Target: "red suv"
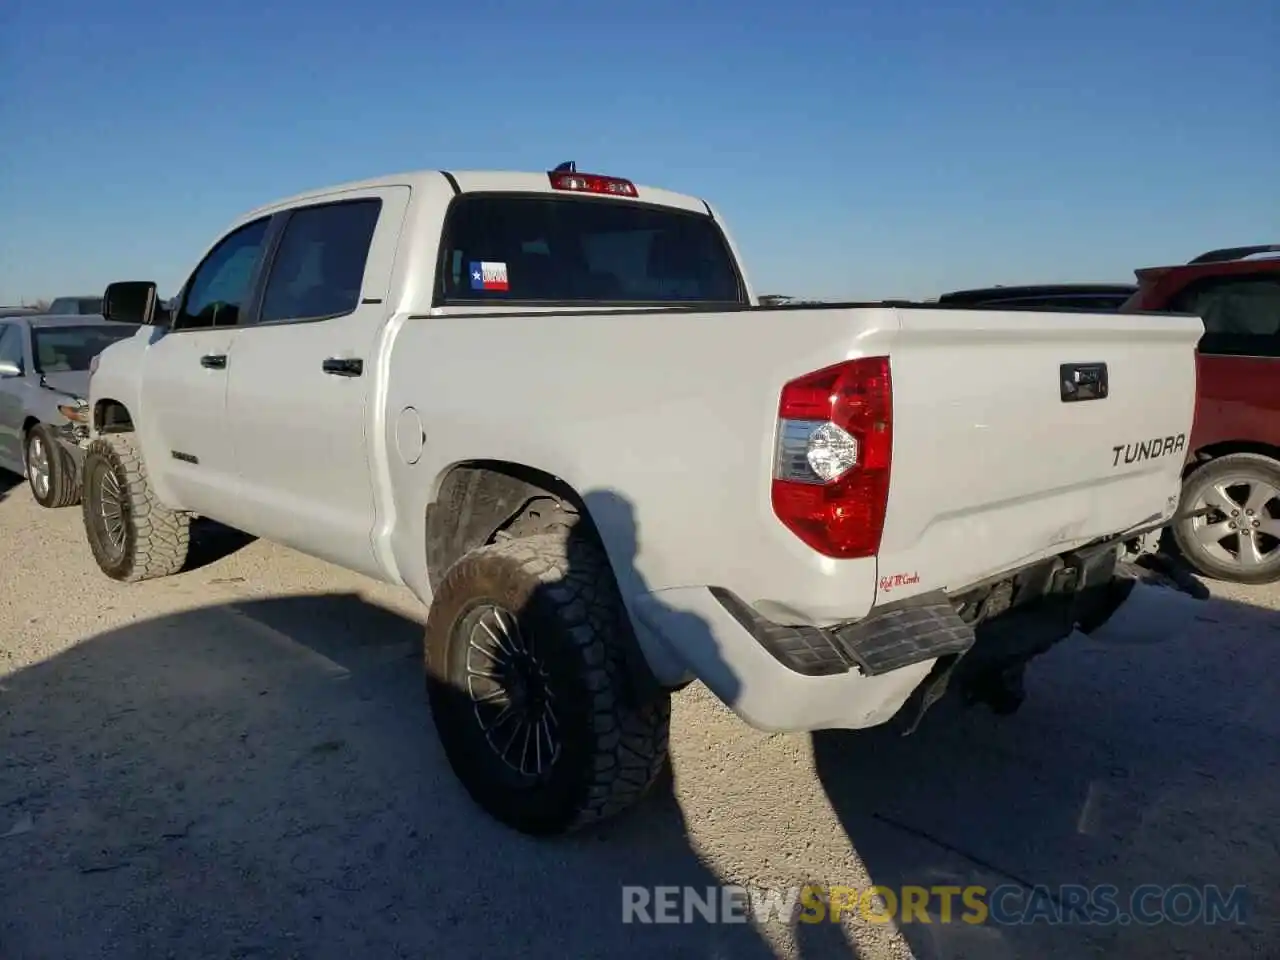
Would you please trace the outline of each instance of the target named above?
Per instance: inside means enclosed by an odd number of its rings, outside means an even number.
[[[1169,311],[1199,315],[1205,326],[1198,357],[1199,392],[1182,493],[1182,513],[1192,515],[1171,528],[1172,537],[1180,553],[1199,573],[1222,580],[1258,584],[1280,579],[1280,244],[1211,250],[1184,265],[1137,269],[1138,290],[1121,308],[1121,312]]]

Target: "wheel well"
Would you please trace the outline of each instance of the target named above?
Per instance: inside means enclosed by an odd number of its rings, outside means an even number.
[[[95,404],[93,414],[93,425],[96,432],[107,433],[132,432],[134,428],[131,417],[126,407],[120,402],[110,399],[102,399]]]
[[[479,460],[457,463],[442,474],[435,497],[426,510],[426,555],[429,584],[434,594],[448,569],[467,552],[502,538],[522,538],[564,529],[566,536],[588,539],[599,546],[607,564],[613,564],[582,496],[567,482],[542,470],[509,461]],[[624,647],[629,669],[628,694],[641,704],[659,687],[634,635],[628,629]]]
[[[466,552],[494,541],[501,535],[521,538],[561,528],[598,539],[582,498],[569,484],[549,473],[524,465],[507,461],[479,460],[455,464],[442,476],[434,501],[428,505],[426,515],[426,554],[429,582],[434,590],[449,567]]]
[[[39,419],[33,416],[28,416],[23,424],[22,430],[24,438],[29,433],[31,429],[39,423]]]
[[[1252,441],[1225,441],[1207,445],[1196,450],[1191,461],[1184,468],[1184,478],[1197,468],[1207,462],[1230,454],[1247,453],[1261,455],[1280,462],[1280,448],[1265,443]]]

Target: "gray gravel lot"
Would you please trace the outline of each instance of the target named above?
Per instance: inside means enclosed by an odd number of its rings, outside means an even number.
[[[423,611],[411,596],[271,545],[208,529],[199,542],[202,566],[173,578],[124,587],[99,575],[84,543],[78,509],[40,511],[16,476],[0,473],[0,957],[27,958],[680,957],[749,959],[755,957],[1280,957],[1280,588],[1221,589],[1205,604],[1150,589],[1137,594],[1100,637],[1067,643],[1034,665],[1029,703],[1012,719],[942,708],[910,739],[884,732],[769,736],[748,729],[696,685],[675,699],[674,780],[632,814],[588,834],[541,844],[506,831],[478,813],[455,783],[434,740],[414,653]],[[1246,925],[875,924],[622,925],[621,885],[705,885],[720,882],[759,885],[1117,884],[1247,885],[1250,908]]]

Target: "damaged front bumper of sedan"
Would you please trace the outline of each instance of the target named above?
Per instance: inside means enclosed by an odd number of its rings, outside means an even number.
[[[87,402],[81,399],[74,399],[58,405],[58,409],[66,421],[53,426],[53,431],[57,437],[75,458],[78,466],[81,461],[90,439],[89,406]]]

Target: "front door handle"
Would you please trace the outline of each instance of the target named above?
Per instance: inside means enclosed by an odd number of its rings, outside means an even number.
[[[225,354],[210,354],[202,356],[200,360],[201,366],[210,369],[225,369],[227,364],[227,358]]]
[[[337,376],[352,377],[361,376],[363,371],[363,359],[330,357],[324,360],[322,364],[322,369],[324,373]]]

